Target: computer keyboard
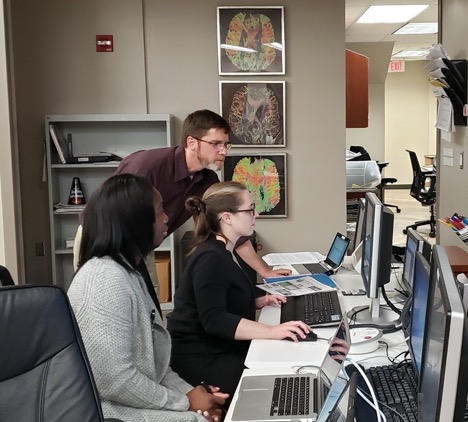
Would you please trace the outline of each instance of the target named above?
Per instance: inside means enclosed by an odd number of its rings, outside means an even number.
[[[304,263],[306,264],[301,264],[312,274],[317,274],[324,273],[327,271],[324,266],[323,266],[319,263]]]
[[[338,297],[336,291],[326,291],[324,292],[319,292],[308,295],[304,295],[304,316],[303,320],[307,325],[312,326],[317,324],[321,324],[329,322],[334,322],[339,323],[341,320],[341,310]]]
[[[309,413],[310,389],[310,377],[279,377],[275,379],[270,415],[271,416],[304,415]]]
[[[408,422],[417,422],[417,381],[412,366],[409,364],[398,367],[394,365],[389,365],[367,368],[365,372],[376,394],[378,400],[393,409],[401,415],[405,415]],[[384,406],[379,407],[386,417],[388,422],[400,422],[402,419],[396,414]]]
[[[329,290],[331,291],[317,292],[293,297],[289,297],[286,303],[282,305],[281,312],[281,323],[295,320],[299,320],[304,322],[311,327],[319,325],[338,325],[341,320],[342,316],[338,295],[336,290]]]

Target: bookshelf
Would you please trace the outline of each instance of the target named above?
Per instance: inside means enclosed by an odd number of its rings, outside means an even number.
[[[77,155],[103,152],[124,156],[138,150],[171,146],[172,132],[172,117],[168,114],[126,114],[122,115],[88,114],[84,115],[45,115],[45,129],[50,218],[50,239],[53,283],[67,290],[73,277],[73,250],[70,245],[75,236],[79,223],[79,209],[65,212],[54,210],[54,205],[58,203],[67,204],[73,177],[79,177],[86,201],[92,193],[102,182],[113,174],[119,163],[115,161],[96,163],[63,164],[50,134],[50,126],[53,125],[57,137],[62,140],[72,141],[73,154]],[[170,278],[168,282],[171,293],[166,303],[161,303],[162,310],[172,310],[172,298],[175,288],[175,261],[174,239],[172,234],[157,248],[158,256],[162,256],[169,260],[169,270]]]

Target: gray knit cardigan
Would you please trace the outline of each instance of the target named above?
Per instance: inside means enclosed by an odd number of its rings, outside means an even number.
[[[118,418],[126,422],[146,422],[153,421],[164,422],[207,421],[195,412],[188,412],[189,404],[186,393],[193,388],[183,380],[170,368],[171,342],[169,333],[163,326],[158,311],[154,312],[154,327],[152,331],[150,316],[155,307],[147,291],[143,280],[108,257],[91,259],[78,272],[74,278],[68,293],[83,339],[100,396],[105,417]]]

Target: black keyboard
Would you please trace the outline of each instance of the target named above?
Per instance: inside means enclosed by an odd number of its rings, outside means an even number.
[[[306,264],[301,264],[312,274],[319,274],[324,273],[328,270],[326,268],[319,263],[304,263]]]
[[[365,372],[376,394],[378,400],[393,409],[400,414],[405,415],[408,422],[415,422],[418,420],[417,415],[417,380],[412,366],[409,364],[398,367],[394,365],[389,365],[367,368]],[[402,419],[396,414],[384,406],[379,406],[386,417],[388,422],[400,422]]]
[[[304,415],[309,414],[310,388],[310,377],[279,377],[275,379],[270,415],[271,416]]]
[[[338,295],[336,290],[330,290],[332,291],[318,292],[295,297],[289,297],[286,304],[282,305],[281,314],[281,323],[293,320],[301,320],[310,326],[321,325],[338,325],[341,320],[342,316]]]

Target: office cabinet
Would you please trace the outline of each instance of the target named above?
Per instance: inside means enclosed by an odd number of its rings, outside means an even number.
[[[50,219],[51,253],[53,282],[67,290],[73,277],[73,242],[79,222],[80,209],[64,210],[56,207],[56,203],[67,204],[73,177],[79,177],[85,199],[89,199],[94,190],[106,179],[112,175],[120,162],[114,161],[95,163],[62,164],[50,134],[50,125],[54,128],[56,135],[66,146],[71,145],[74,156],[104,152],[123,157],[137,150],[171,146],[171,116],[167,114],[145,114],[143,115],[49,115],[45,117],[46,148]],[[172,296],[175,290],[174,279],[174,240],[171,234],[156,251],[165,255],[170,262],[171,267],[169,284],[170,300],[162,305],[163,309],[172,309]]]

